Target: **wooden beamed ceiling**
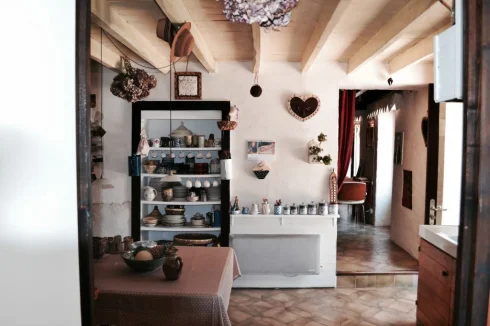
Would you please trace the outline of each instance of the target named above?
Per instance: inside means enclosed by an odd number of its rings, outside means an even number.
[[[155,35],[156,22],[165,16],[174,23],[192,22],[191,31],[195,39],[193,54],[208,72],[216,72],[216,61],[252,61],[252,72],[260,72],[268,61],[283,61],[300,62],[302,72],[307,72],[313,65],[328,61],[347,62],[347,73],[354,72],[370,61],[378,61],[389,65],[390,73],[395,73],[418,62],[431,60],[433,36],[448,27],[451,15],[448,0],[304,0],[293,10],[290,25],[279,31],[266,31],[257,25],[231,23],[223,16],[223,0],[92,0],[92,20],[131,54],[155,67],[169,66],[170,46]],[[93,38],[92,57],[112,69],[119,69],[118,53],[111,44]],[[102,46],[104,54],[102,59],[97,54]],[[163,74],[168,72],[168,67],[160,69]]]

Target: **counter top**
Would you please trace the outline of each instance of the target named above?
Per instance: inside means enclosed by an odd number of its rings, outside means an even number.
[[[420,225],[419,230],[419,234],[421,238],[422,238],[436,247],[445,252],[454,258],[457,258],[458,234],[459,230],[459,226],[447,225]]]

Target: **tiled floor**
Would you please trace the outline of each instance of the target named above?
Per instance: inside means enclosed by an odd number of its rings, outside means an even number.
[[[276,290],[233,290],[232,293],[228,312],[233,325],[258,325],[290,326],[355,325],[415,325],[416,317],[416,288],[343,289],[339,288],[336,289],[298,289]]]
[[[390,240],[390,233],[388,227],[376,227],[369,225],[351,223],[343,219],[339,219],[337,241],[337,274],[350,273],[371,273],[408,272],[414,272],[418,271],[418,262],[406,252]]]

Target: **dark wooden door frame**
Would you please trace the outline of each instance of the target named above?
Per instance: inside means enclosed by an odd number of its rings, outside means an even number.
[[[459,229],[457,270],[453,325],[486,325],[488,316],[490,279],[490,175],[489,171],[490,163],[490,120],[490,0],[465,0],[464,5],[464,86],[463,96],[464,108],[462,195],[461,200],[461,216]]]
[[[92,220],[90,215],[91,209],[91,170],[90,131],[90,36],[91,12],[91,4],[89,0],[76,0],[76,108],[76,133],[77,173],[77,190],[78,224],[79,268],[80,299],[81,309],[81,326],[92,325],[93,321],[93,288],[92,245]]]
[[[425,213],[424,224],[429,224],[430,204],[430,199],[435,199],[437,202],[438,183],[439,151],[439,128],[440,108],[440,104],[435,102],[434,97],[434,85],[430,83],[428,93],[428,130],[427,153],[426,184],[425,207]]]

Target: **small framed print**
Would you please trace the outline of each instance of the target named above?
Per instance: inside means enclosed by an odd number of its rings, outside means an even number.
[[[201,72],[175,72],[175,99],[201,99],[202,97]]]

